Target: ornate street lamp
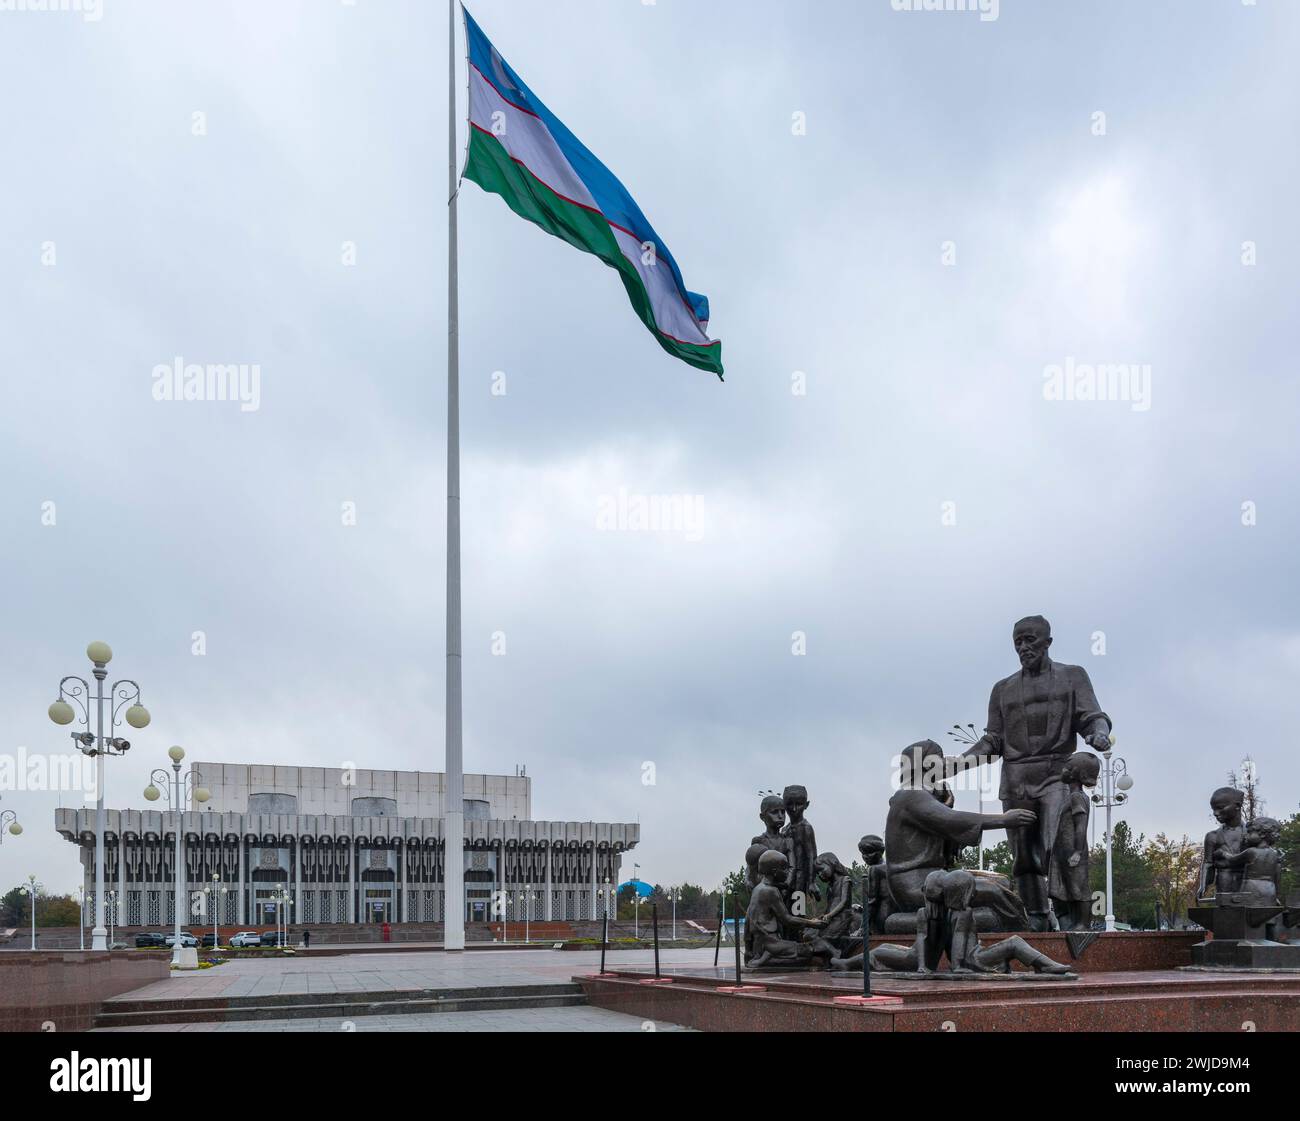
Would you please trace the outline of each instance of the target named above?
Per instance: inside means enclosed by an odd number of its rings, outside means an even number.
[[[220,874],[213,872],[211,879],[211,884],[204,887],[203,891],[208,904],[212,908],[214,941],[213,948],[214,952],[219,944],[218,923],[220,904],[220,900],[227,896],[229,889],[221,885]]]
[[[187,799],[200,803],[206,802],[210,796],[209,791],[201,785],[201,777],[193,770],[182,778],[180,765],[186,753],[181,746],[173,746],[167,752],[172,761],[173,778],[169,781],[165,769],[157,768],[151,772],[150,785],[142,792],[148,801],[156,801],[166,793],[168,806],[176,815],[175,845],[174,912],[174,939],[172,965],[181,965],[181,911],[183,894],[183,813]]]
[[[106,667],[114,654],[107,643],[95,641],[88,645],[86,653],[93,665],[92,674],[96,682],[94,694],[84,678],[72,674],[60,680],[58,696],[48,709],[49,719],[62,727],[76,721],[85,727],[85,731],[70,733],[81,753],[96,758],[95,916],[95,924],[92,933],[92,950],[106,950],[104,870],[105,803],[104,798],[104,758],[109,755],[122,755],[131,747],[130,742],[114,734],[120,723],[119,716],[125,707],[124,722],[134,729],[144,729],[152,718],[142,703],[138,683],[128,679],[118,680],[105,692]],[[95,732],[90,730],[91,716],[89,704],[95,702]],[[107,734],[105,734],[105,701],[109,704]]]
[[[611,917],[611,912],[613,908],[615,890],[610,881],[609,877],[604,877],[604,887],[598,891],[603,896],[604,908],[604,916],[607,920],[612,917],[616,919],[616,913]]]
[[[1126,760],[1112,756],[1112,750],[1101,752],[1104,761],[1100,776],[1103,787],[1102,792],[1092,794],[1091,799],[1094,804],[1104,807],[1106,811],[1105,839],[1106,843],[1106,902],[1105,931],[1112,932],[1116,930],[1114,906],[1112,860],[1112,809],[1127,802],[1129,797],[1127,793],[1134,784],[1133,778],[1127,774]],[[1115,735],[1111,733],[1110,740],[1112,747],[1116,741]]]
[[[12,810],[5,810],[0,813],[0,843],[3,843],[3,837],[5,832],[15,836],[21,835],[23,831],[23,827],[17,820],[16,812]]]
[[[85,890],[84,883],[78,885],[76,889],[79,901],[79,949],[85,951]]]
[[[31,904],[31,950],[36,950],[35,916],[37,898],[44,885],[38,882],[35,875],[31,874],[28,878],[28,883],[20,886],[19,890],[24,894],[30,896]]]

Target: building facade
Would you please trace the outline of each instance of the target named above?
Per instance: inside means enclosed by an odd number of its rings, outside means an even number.
[[[174,922],[176,830],[182,837],[183,923],[213,922],[231,925],[274,925],[278,898],[294,924],[441,922],[446,918],[444,817],[445,776],[439,773],[200,763],[191,765],[192,785],[208,789],[211,798],[196,811],[106,810],[105,851],[106,903],[118,926],[165,926]],[[530,777],[465,774],[464,911],[466,922],[602,918],[619,878],[622,855],[639,842],[639,824],[532,820]],[[80,846],[88,909],[94,900],[95,808],[56,809],[56,828],[64,838]]]

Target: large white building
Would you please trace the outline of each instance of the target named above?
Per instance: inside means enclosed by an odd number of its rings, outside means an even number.
[[[219,921],[228,924],[273,925],[276,894],[289,893],[292,923],[439,922],[445,918],[445,774],[197,762],[191,766],[192,783],[211,792],[201,809],[178,814],[169,810],[106,810],[105,852],[107,901],[119,926],[161,926],[173,922],[176,830],[181,823],[184,888],[189,897],[181,921],[192,922],[199,911],[212,921],[203,889],[215,887]],[[622,854],[639,842],[638,824],[531,820],[531,778],[467,773],[464,777],[465,844],[463,854],[466,922],[513,920],[528,915],[543,920],[600,918],[607,903],[606,886],[618,884]],[[88,908],[94,897],[95,809],[56,809],[56,828],[66,839],[80,845]]]

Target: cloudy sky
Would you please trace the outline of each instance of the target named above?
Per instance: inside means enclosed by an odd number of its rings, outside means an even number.
[[[532,774],[536,817],[641,822],[644,878],[717,884],[757,830],[757,790],[806,783],[821,846],[848,855],[858,834],[882,829],[893,755],[904,743],[984,718],[990,685],[1016,668],[1009,628],[1028,612],[1051,618],[1057,659],[1087,667],[1137,782],[1127,817],[1139,831],[1203,834],[1209,793],[1251,754],[1272,812],[1292,813],[1300,799],[1300,597],[1297,593],[1297,160],[1300,12],[1284,0],[1002,1],[995,20],[974,13],[896,11],[889,1],[475,0],[470,9],[514,69],[628,186],[712,311],[727,382],[668,358],[635,318],[614,272],[527,224],[471,183],[460,192],[466,770]],[[9,406],[0,413],[0,564],[5,612],[3,754],[65,752],[68,739],[44,715],[62,674],[84,673],[89,639],[112,643],[115,673],[139,680],[155,721],[109,769],[108,804],[131,805],[173,741],[199,759],[441,770],[443,761],[446,244],[446,9],[440,3],[104,0],[98,12],[39,12],[0,2],[0,147],[8,162],[0,231],[0,353]],[[76,851],[52,832],[53,808],[77,792],[0,791],[28,828],[0,848],[0,887],[35,871],[53,889],[77,883]],[[154,368],[176,362],[257,365],[259,402],[155,400]],[[699,527],[608,529],[598,515],[618,495],[689,497]],[[1057,400],[1050,372],[1130,365],[1138,377],[1111,400]]]

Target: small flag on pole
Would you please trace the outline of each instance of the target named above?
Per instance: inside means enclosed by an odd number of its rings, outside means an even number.
[[[596,256],[618,271],[634,309],[665,351],[692,365],[722,375],[721,342],[708,339],[708,298],[686,290],[678,264],[620,181],[555,117],[505,61],[466,10],[470,97],[470,141],[465,176],[486,190],[500,195],[514,212],[574,246]]]

